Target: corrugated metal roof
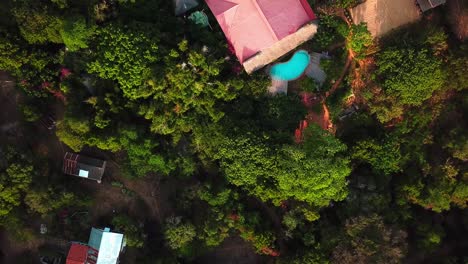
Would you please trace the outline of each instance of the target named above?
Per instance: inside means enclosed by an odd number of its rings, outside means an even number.
[[[189,10],[199,5],[197,0],[174,0],[175,10],[175,14],[177,15],[181,15],[185,13]]]
[[[99,181],[101,180],[105,170],[106,165],[106,161],[101,160],[92,158],[78,154],[74,153],[67,152],[64,157],[63,166],[63,172],[70,175],[83,177]],[[88,172],[87,174],[84,172]],[[87,177],[83,176],[87,175]]]
[[[427,11],[442,4],[446,3],[446,0],[417,0],[418,3],[422,11],[423,12]]]
[[[123,241],[123,234],[111,232],[96,228],[92,228],[88,244],[92,247],[98,250],[97,264],[113,264],[117,263],[119,255],[122,249]]]

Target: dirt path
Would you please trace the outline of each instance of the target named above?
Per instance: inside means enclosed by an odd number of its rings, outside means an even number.
[[[303,105],[307,108],[308,113],[305,120],[309,123],[313,123],[319,125],[322,129],[327,130],[333,132],[334,126],[330,118],[330,114],[327,106],[325,102],[328,97],[332,95],[337,91],[345,77],[350,67],[354,57],[352,51],[349,51],[346,62],[338,79],[333,85],[330,90],[326,92],[324,96],[319,97],[315,94],[301,93],[302,101]],[[320,103],[322,108],[320,113],[313,111],[313,108]]]
[[[0,142],[9,139],[14,139],[16,134],[15,130],[18,130],[17,127],[19,125],[20,115],[17,108],[19,99],[19,95],[16,93],[15,86],[15,79],[11,76],[4,72],[0,71],[0,102],[1,106],[0,117]]]
[[[321,102],[321,105],[322,109],[320,114],[313,111],[309,111],[306,120],[311,123],[314,123],[320,126],[323,130],[328,130],[333,127],[333,125],[330,119],[330,116],[328,108],[324,102]]]
[[[118,179],[123,182],[126,188],[136,193],[145,203],[149,209],[148,213],[149,218],[156,219],[158,223],[162,224],[162,219],[160,207],[160,203],[159,198],[161,197],[159,177],[155,176],[154,177],[145,179],[141,179],[137,181],[133,180],[124,179],[122,176]]]
[[[261,260],[263,257],[255,253],[254,249],[250,243],[246,242],[241,238],[237,236],[231,236],[223,241],[222,244],[215,249],[206,253],[196,259],[191,263],[199,264],[212,263],[235,264],[242,264],[263,263],[267,263]]]

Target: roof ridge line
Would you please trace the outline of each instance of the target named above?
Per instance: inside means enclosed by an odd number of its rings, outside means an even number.
[[[279,39],[277,35],[271,26],[271,25],[263,12],[263,11],[259,5],[257,1],[259,0],[249,0],[252,1],[259,13],[263,21],[266,25],[269,30],[272,34],[273,38],[274,36],[275,41],[279,41]]]

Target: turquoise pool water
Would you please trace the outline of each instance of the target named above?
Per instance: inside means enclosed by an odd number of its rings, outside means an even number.
[[[270,70],[270,75],[273,77],[271,78],[287,81],[293,80],[299,78],[303,74],[310,62],[310,57],[308,53],[304,50],[300,50],[295,53],[289,61],[282,63],[275,64]]]

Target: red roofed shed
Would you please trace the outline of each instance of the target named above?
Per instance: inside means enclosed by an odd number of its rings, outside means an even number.
[[[66,174],[80,177],[94,180],[100,182],[104,173],[106,165],[106,161],[101,160],[92,158],[82,155],[70,152],[66,152],[64,156],[63,165],[63,172]]]
[[[288,36],[295,34],[301,28],[316,18],[311,8],[306,0],[205,0],[218,21],[228,41],[233,48],[237,57],[242,64],[262,51],[272,47],[279,42]],[[274,52],[283,54],[268,54],[268,61],[272,56],[277,58],[284,55],[284,51],[289,51],[298,45],[311,37],[310,34],[302,34],[299,40],[291,39],[284,43],[288,48],[280,48]],[[247,66],[245,71],[250,72]],[[253,66],[252,71],[257,68]]]

